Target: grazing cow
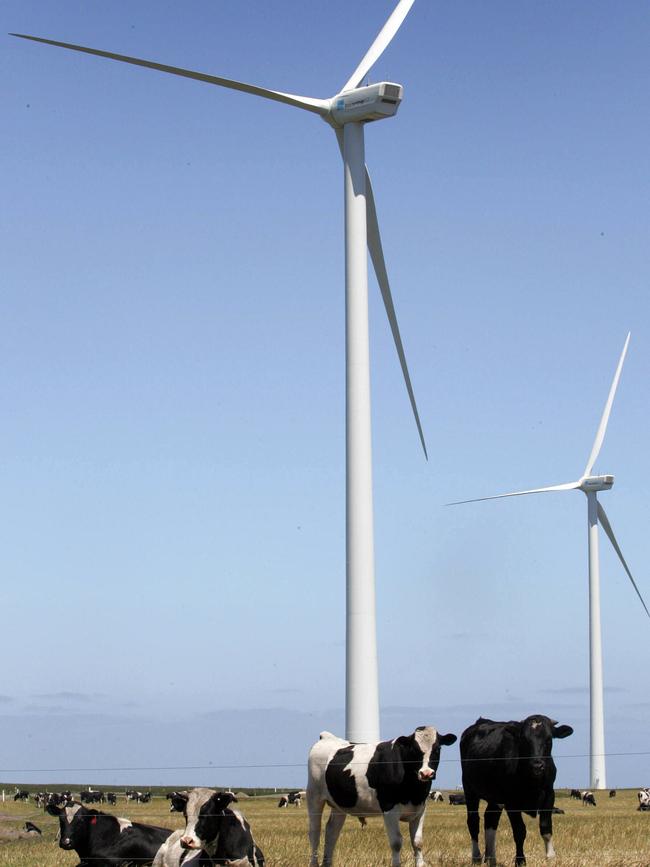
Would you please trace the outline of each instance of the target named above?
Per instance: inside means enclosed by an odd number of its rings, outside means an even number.
[[[616,797],[617,793],[618,792],[614,789],[613,789],[609,791],[609,798],[611,798]]]
[[[282,795],[280,799],[278,804],[278,808],[283,808],[288,806],[289,802],[288,795]]]
[[[638,791],[639,811],[650,811],[650,788],[645,788]]]
[[[171,835],[171,829],[136,823],[74,803],[72,806],[62,807],[48,805],[47,810],[50,814],[59,818],[60,830],[59,847],[67,851],[76,851],[82,865],[92,865],[92,867],[115,867],[126,864],[150,865],[163,842]]]
[[[16,801],[24,801],[22,802],[28,801],[29,797],[29,792],[26,790],[22,790],[16,789],[16,791],[13,800]]]
[[[466,799],[464,793],[449,793],[449,801],[450,805],[455,805],[453,806],[462,805],[466,805]]]
[[[552,812],[555,796],[553,786],[556,775],[556,767],[551,756],[553,738],[565,738],[574,732],[569,725],[558,726],[556,722],[543,715],[533,715],[520,722],[498,722],[481,718],[462,733],[460,746],[463,786],[467,804],[467,824],[472,843],[472,857],[474,865],[482,863],[479,843],[479,802],[482,798],[488,802],[484,817],[485,829],[485,862],[493,867],[496,863],[496,831],[504,805],[512,827],[516,848],[515,865],[525,865],[524,844],[526,829],[522,816],[522,812],[534,817],[539,815],[540,833],[544,841],[547,859],[555,855],[552,840]]]
[[[399,867],[402,842],[399,821],[408,821],[416,867],[425,867],[422,852],[422,826],[428,795],[439,764],[441,746],[453,744],[457,739],[455,734],[440,735],[432,726],[422,726],[410,735],[379,743],[351,743],[325,731],[309,753],[307,797],[311,854],[310,867],[318,867],[318,853],[323,808],[326,803],[332,806],[326,829],[322,866],[331,865],[336,842],[348,814],[360,817],[382,815],[392,851],[392,866]]]
[[[572,789],[571,789],[570,793],[570,797],[581,801],[582,799],[582,794],[580,790]]]
[[[434,802],[438,802],[443,803],[444,799],[443,793],[437,790],[429,794],[429,799]]]
[[[231,793],[218,792],[207,788],[196,788],[186,792],[177,793],[172,801],[177,811],[183,812],[187,826],[178,841],[179,850],[202,850],[218,864],[235,863],[239,860],[251,867],[264,867],[265,862],[263,854],[253,839],[249,824],[240,812],[228,808],[235,798]]]
[[[116,805],[117,803],[117,797],[115,793],[110,792],[106,794],[106,800],[108,804],[112,805]]]
[[[582,801],[583,805],[591,805],[596,806],[596,802],[595,797],[592,791],[583,791],[582,794]]]

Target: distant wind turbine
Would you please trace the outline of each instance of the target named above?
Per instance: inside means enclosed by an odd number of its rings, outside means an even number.
[[[614,475],[592,475],[592,471],[601,449],[630,339],[628,332],[587,464],[581,477],[573,482],[446,504],[455,505],[501,498],[556,491],[581,490],[587,495],[588,516],[589,596],[590,678],[590,788],[595,789],[606,789],[606,778],[601,628],[598,529],[599,522],[613,546],[649,618],[650,613],[624,558],[604,509],[597,498],[597,492],[611,489],[614,481]]]
[[[420,439],[426,458],[426,446],[408,370],[386,270],[372,187],[365,161],[364,124],[396,115],[403,93],[402,85],[386,82],[361,87],[366,76],[391,42],[416,0],[400,0],[354,72],[336,95],[325,100],[270,90],[254,85],[110,52],[23,34],[10,35],[152,69],[251,94],[290,105],[317,114],[335,130],[344,163],[345,206],[346,338],[346,506],[347,588],[346,623],[346,738],[354,742],[379,741],[379,711],[374,560],[368,315],[368,248],[380,288]]]

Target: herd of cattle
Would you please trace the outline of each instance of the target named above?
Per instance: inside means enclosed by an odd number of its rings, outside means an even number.
[[[325,731],[309,753],[307,790],[284,794],[277,807],[298,806],[306,799],[309,819],[310,867],[330,867],[345,818],[352,814],[364,825],[367,816],[382,815],[392,854],[392,867],[400,867],[402,842],[400,822],[407,822],[416,867],[423,867],[422,834],[426,801],[443,801],[442,792],[430,790],[440,762],[441,748],[457,741],[455,734],[441,734],[432,726],[422,726],[410,735],[379,743],[351,743]],[[231,805],[238,800],[234,794],[206,788],[169,792],[170,810],[184,814],[185,828],[177,831],[119,818],[74,800],[69,792],[37,794],[47,812],[59,819],[59,847],[77,852],[80,867],[122,867],[134,863],[165,867],[199,867],[212,864],[234,867],[264,867],[265,859],[244,816]],[[522,813],[537,818],[547,857],[553,857],[552,815],[564,812],[554,806],[556,767],[551,754],[553,740],[571,736],[573,729],[539,714],[521,721],[499,722],[481,718],[462,733],[460,741],[463,793],[449,794],[449,804],[465,804],[473,864],[496,865],[496,831],[504,808],[513,830],[516,865],[525,865],[524,842],[526,831]],[[116,793],[83,792],[81,800],[91,803],[116,803]],[[479,846],[479,801],[486,801],[484,853]],[[326,827],[322,861],[319,857],[322,815],[326,803],[331,808]],[[594,792],[571,790],[571,796],[595,807]],[[650,811],[650,788],[638,792],[639,811]],[[127,790],[126,799],[147,802],[152,794]],[[29,793],[17,790],[16,801]]]

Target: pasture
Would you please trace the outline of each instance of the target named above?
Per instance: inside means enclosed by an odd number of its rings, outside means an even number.
[[[554,838],[557,854],[553,867],[650,867],[650,813],[638,813],[636,790],[619,790],[616,798],[610,799],[603,793],[597,793],[597,807],[589,807],[569,798],[567,790],[557,790],[556,805],[567,812],[554,817]],[[78,863],[75,854],[60,850],[54,838],[58,828],[58,821],[34,807],[33,802],[19,804],[9,800],[0,806],[0,867],[73,867]],[[256,840],[266,855],[267,867],[306,867],[308,862],[307,817],[306,807],[277,809],[278,795],[242,799],[237,806],[249,820]],[[428,804],[425,825],[425,855],[429,867],[468,867],[471,863],[465,808],[449,806],[446,796],[444,804]],[[390,863],[388,846],[381,819],[370,819],[364,830],[355,819],[348,818],[338,845],[336,863],[340,867],[383,867]],[[106,811],[138,821],[175,828],[182,827],[182,816],[169,813],[168,801],[158,795],[150,804],[125,803],[124,796],[120,794],[117,807],[101,807]],[[548,867],[536,821],[527,818],[527,859],[530,867]],[[514,848],[508,821],[504,815],[499,828],[497,850],[500,865],[512,865]],[[7,840],[28,818],[44,831],[41,839]],[[412,867],[413,859],[409,844],[405,841],[402,864]]]

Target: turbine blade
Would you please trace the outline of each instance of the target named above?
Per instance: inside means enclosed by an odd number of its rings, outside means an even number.
[[[628,333],[618,364],[596,435],[590,456],[585,469],[583,476],[588,476],[590,475],[603,443],[614,398],[618,385],[622,369],[630,339],[630,333]]]
[[[413,413],[425,456],[428,461],[427,449],[412,386],[398,324],[385,263],[371,180],[366,166],[366,200],[367,222],[367,244],[383,300]]]
[[[341,90],[343,92],[359,86],[369,71],[390,43],[405,19],[415,0],[400,0],[360,63]]]
[[[603,508],[598,500],[597,507],[598,519],[605,532],[613,546],[648,616],[650,618],[650,612],[629,569],[618,544],[609,521]]]
[[[470,503],[516,496],[556,491],[562,491],[576,489],[580,487],[580,481],[533,489],[520,491],[480,498],[476,498],[462,501],[457,501],[445,504],[446,506]]]
[[[413,391],[391,293],[382,247],[371,181],[367,167],[365,171],[366,187],[367,244],[384,303],[414,416],[425,457],[428,461],[428,453]],[[343,130],[339,128],[335,130],[340,151],[343,157]]]
[[[167,73],[200,81],[230,89],[244,92],[304,109],[324,116],[327,112],[328,101],[275,91],[246,83],[137,58],[73,44],[17,33],[11,33],[12,36],[106,58],[148,68]]]

